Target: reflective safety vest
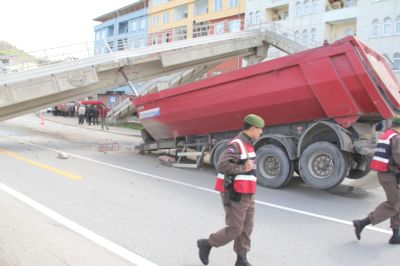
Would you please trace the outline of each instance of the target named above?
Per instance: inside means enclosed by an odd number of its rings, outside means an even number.
[[[370,166],[371,169],[376,171],[383,172],[387,172],[389,169],[390,146],[390,142],[392,138],[398,134],[397,132],[391,129],[389,129],[380,136],[378,140],[376,149],[372,160]]]
[[[239,174],[234,177],[233,187],[236,192],[246,194],[254,194],[256,191],[256,183],[257,179],[254,173],[255,171],[254,169],[246,173]],[[240,159],[239,164],[244,164],[247,159],[254,160],[254,162],[256,158],[256,154],[253,147],[250,143],[244,142],[238,138],[234,138],[228,145],[237,144],[240,150]],[[224,186],[224,174],[219,172],[216,180],[215,189],[220,192],[227,192]]]

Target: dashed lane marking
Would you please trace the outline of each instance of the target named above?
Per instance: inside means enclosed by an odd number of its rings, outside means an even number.
[[[0,154],[13,158],[20,160],[32,165],[49,171],[63,176],[74,180],[80,180],[83,178],[80,176],[76,175],[48,165],[35,161],[29,159],[19,155],[16,153],[8,150],[2,149],[0,147]]]

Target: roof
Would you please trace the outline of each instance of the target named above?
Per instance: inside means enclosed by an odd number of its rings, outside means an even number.
[[[86,104],[93,105],[103,105],[105,104],[101,101],[89,100],[85,101],[79,101],[79,104],[84,105],[88,105]]]
[[[135,11],[143,9],[149,5],[149,0],[140,0],[134,3],[120,8],[100,16],[93,19],[94,21],[103,22],[107,21],[114,18],[127,14],[131,13]]]

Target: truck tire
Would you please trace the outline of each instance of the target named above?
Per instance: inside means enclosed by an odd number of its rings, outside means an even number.
[[[338,147],[331,143],[327,142],[317,142],[308,146],[301,155],[300,160],[300,174],[304,182],[313,188],[322,189],[330,189],[340,184],[347,175],[349,171],[349,166],[347,158],[339,149]]]
[[[283,186],[289,182],[293,175],[294,170],[294,166],[293,162],[289,159],[287,155],[282,149],[277,146],[273,145],[265,145],[258,149],[256,153],[257,181],[260,185],[271,188],[278,188]]]
[[[218,171],[217,166],[220,158],[222,154],[225,150],[227,146],[228,141],[224,141],[224,142],[219,143],[215,149],[214,150],[212,154],[212,160],[211,158],[212,163],[218,173]]]
[[[371,169],[369,167],[370,162],[372,158],[371,157],[371,156],[362,155],[358,155],[353,159],[359,164],[365,164],[368,166],[365,170],[355,169],[350,169],[349,174],[347,177],[347,178],[352,179],[359,179],[365,176],[370,173]]]

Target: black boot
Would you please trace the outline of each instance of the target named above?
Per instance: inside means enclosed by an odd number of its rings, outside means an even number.
[[[392,229],[393,233],[393,235],[389,240],[389,244],[400,244],[400,239],[399,230],[398,228],[396,229]]]
[[[235,266],[252,266],[247,260],[247,259],[246,255],[239,255],[238,253],[237,258],[237,260],[235,264]]]
[[[355,228],[355,233],[358,240],[362,239],[361,238],[361,233],[365,226],[369,225],[371,222],[369,218],[370,217],[366,217],[366,218],[359,220],[353,220],[353,224]]]
[[[201,239],[197,241],[197,245],[199,249],[199,257],[201,261],[204,265],[208,265],[209,261],[209,256],[211,248],[210,244],[209,244],[207,239]]]

